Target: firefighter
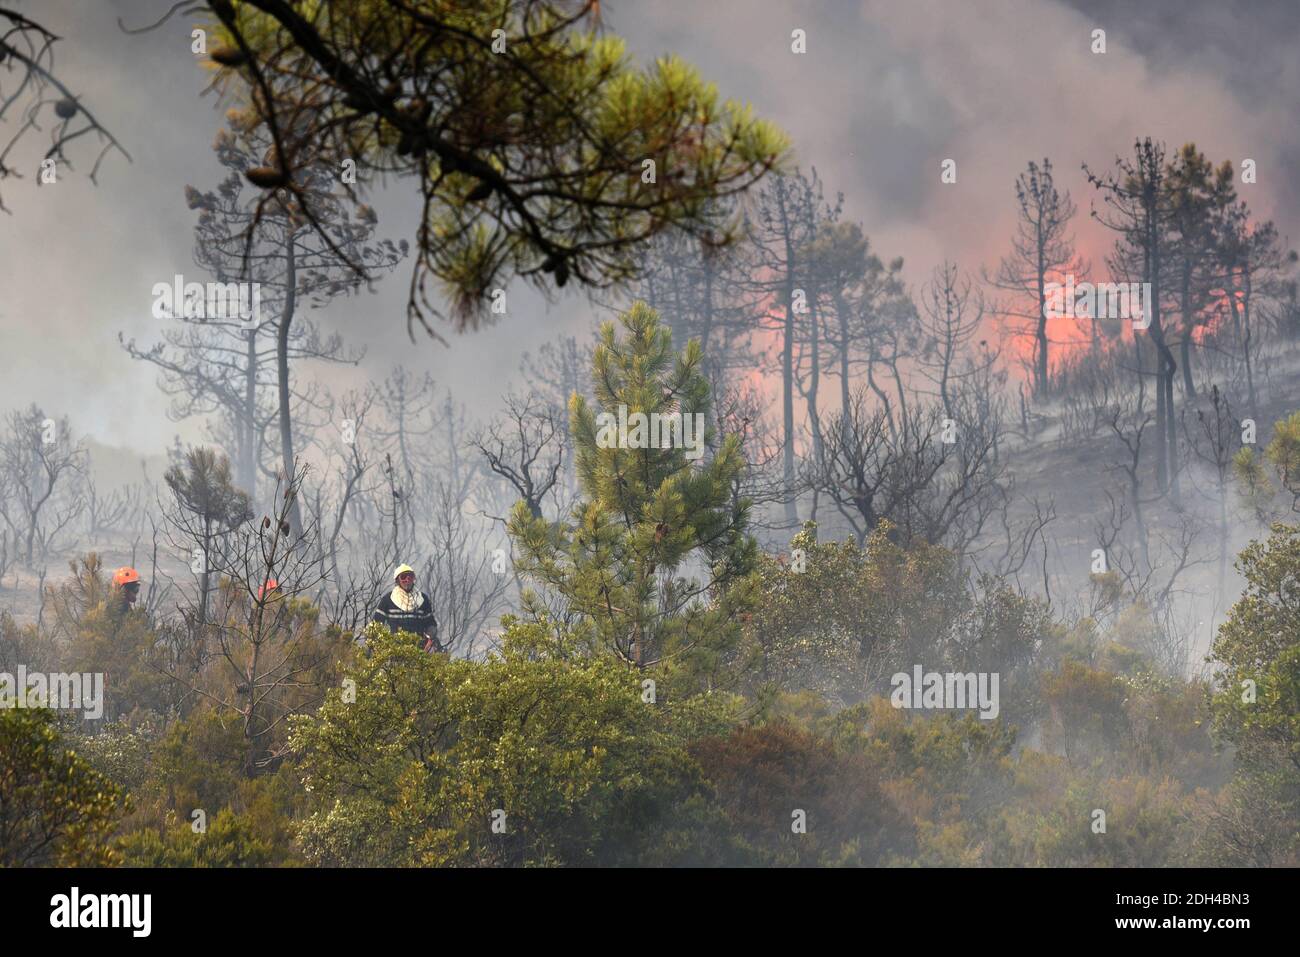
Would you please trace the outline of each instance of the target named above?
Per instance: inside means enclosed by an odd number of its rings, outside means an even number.
[[[125,566],[116,570],[112,578],[113,592],[112,599],[110,603],[114,610],[120,614],[132,609],[139,596],[141,581],[138,573],[133,567]]]
[[[422,650],[427,652],[442,651],[437,639],[437,623],[430,598],[423,592],[415,588],[415,571],[410,565],[401,564],[394,573],[394,589],[381,598],[371,620],[386,626],[394,633],[402,630],[419,636]]]

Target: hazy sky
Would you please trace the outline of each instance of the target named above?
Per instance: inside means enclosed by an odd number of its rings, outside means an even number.
[[[904,255],[908,280],[916,286],[943,257],[966,268],[993,267],[1006,250],[1014,216],[1013,181],[1028,160],[1049,156],[1081,209],[1075,232],[1095,263],[1109,240],[1087,217],[1092,198],[1079,164],[1105,169],[1141,135],[1165,139],[1171,150],[1191,139],[1213,160],[1255,158],[1259,183],[1239,188],[1244,198],[1294,239],[1300,223],[1298,104],[1300,3],[1157,2],[1029,0],[834,2],[803,0],[608,0],[604,18],[642,60],[673,51],[696,65],[725,95],[746,101],[790,132],[801,164],[816,166],[830,192],[843,191],[848,215],[861,222],[880,255]],[[190,20],[176,20],[155,33],[129,37],[116,28],[119,15],[134,27],[161,16],[171,0],[43,0],[18,5],[65,38],[57,53],[60,75],[132,153],[133,163],[113,155],[104,164],[97,187],[78,174],[38,189],[31,171],[0,186],[12,214],[0,221],[0,410],[35,402],[102,441],[154,451],[177,433],[196,439],[197,427],[171,424],[152,370],[127,358],[116,341],[119,334],[153,342],[162,321],[151,316],[151,286],[178,273],[202,280],[191,259],[194,214],[183,201],[185,183],[208,189],[222,177],[210,147],[224,115],[214,96],[199,97],[209,77],[190,54]],[[517,371],[521,354],[557,335],[587,329],[596,313],[580,296],[547,303],[519,288],[511,291],[509,318],[495,328],[451,339],[451,347],[407,338],[404,309],[409,273],[404,268],[371,294],[338,301],[315,317],[370,352],[357,382],[397,362],[430,372],[479,415],[489,414]],[[398,183],[376,198],[381,235],[414,237],[414,184]],[[941,185],[940,165],[946,157],[957,161],[958,183]],[[791,53],[791,30],[806,30],[808,53]],[[1106,30],[1106,53],[1091,53],[1092,30]],[[19,162],[35,164],[35,137]]]

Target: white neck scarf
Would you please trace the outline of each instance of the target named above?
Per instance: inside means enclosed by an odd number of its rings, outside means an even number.
[[[415,610],[419,606],[422,596],[419,590],[414,588],[410,593],[403,590],[400,585],[396,585],[391,594],[392,601],[403,611],[410,612]]]

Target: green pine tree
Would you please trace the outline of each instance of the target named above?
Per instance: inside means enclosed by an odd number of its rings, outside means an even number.
[[[249,171],[250,180],[264,189],[294,192],[304,155],[355,173],[359,191],[393,176],[415,184],[422,200],[408,318],[434,333],[427,317],[440,314],[443,293],[459,328],[493,320],[493,294],[517,277],[546,290],[574,284],[602,289],[631,277],[646,240],[676,228],[717,246],[738,236],[739,222],[718,199],[741,193],[783,163],[789,144],[784,134],[740,103],[726,99],[691,66],[670,55],[640,67],[628,54],[624,40],[600,28],[596,0],[504,0],[492,3],[399,3],[353,0],[299,4],[212,0],[219,43],[210,51],[220,85],[245,108],[238,116],[248,126],[264,125],[276,145],[266,166]]]
[[[576,393],[569,402],[581,496],[569,522],[550,523],[531,514],[524,503],[517,504],[509,524],[519,571],[544,589],[550,602],[531,589],[524,594],[523,618],[506,617],[507,641],[531,641],[552,654],[607,653],[641,669],[657,668],[666,676],[689,677],[694,688],[709,684],[736,641],[739,619],[752,600],[757,547],[747,530],[749,501],[732,502],[731,485],[746,465],[735,434],[717,441],[712,432],[637,430],[637,414],[687,417],[700,424],[708,421],[709,388],[702,374],[703,352],[695,339],[678,355],[673,350],[670,333],[653,310],[639,301],[620,317],[621,338],[612,322],[604,324],[592,361],[596,410]],[[618,437],[616,425],[626,410],[627,436]]]

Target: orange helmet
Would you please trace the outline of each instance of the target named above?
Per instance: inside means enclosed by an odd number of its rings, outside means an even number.
[[[138,573],[133,567],[125,566],[120,568],[114,573],[112,581],[114,586],[121,586],[131,583],[137,583],[141,580]]]

